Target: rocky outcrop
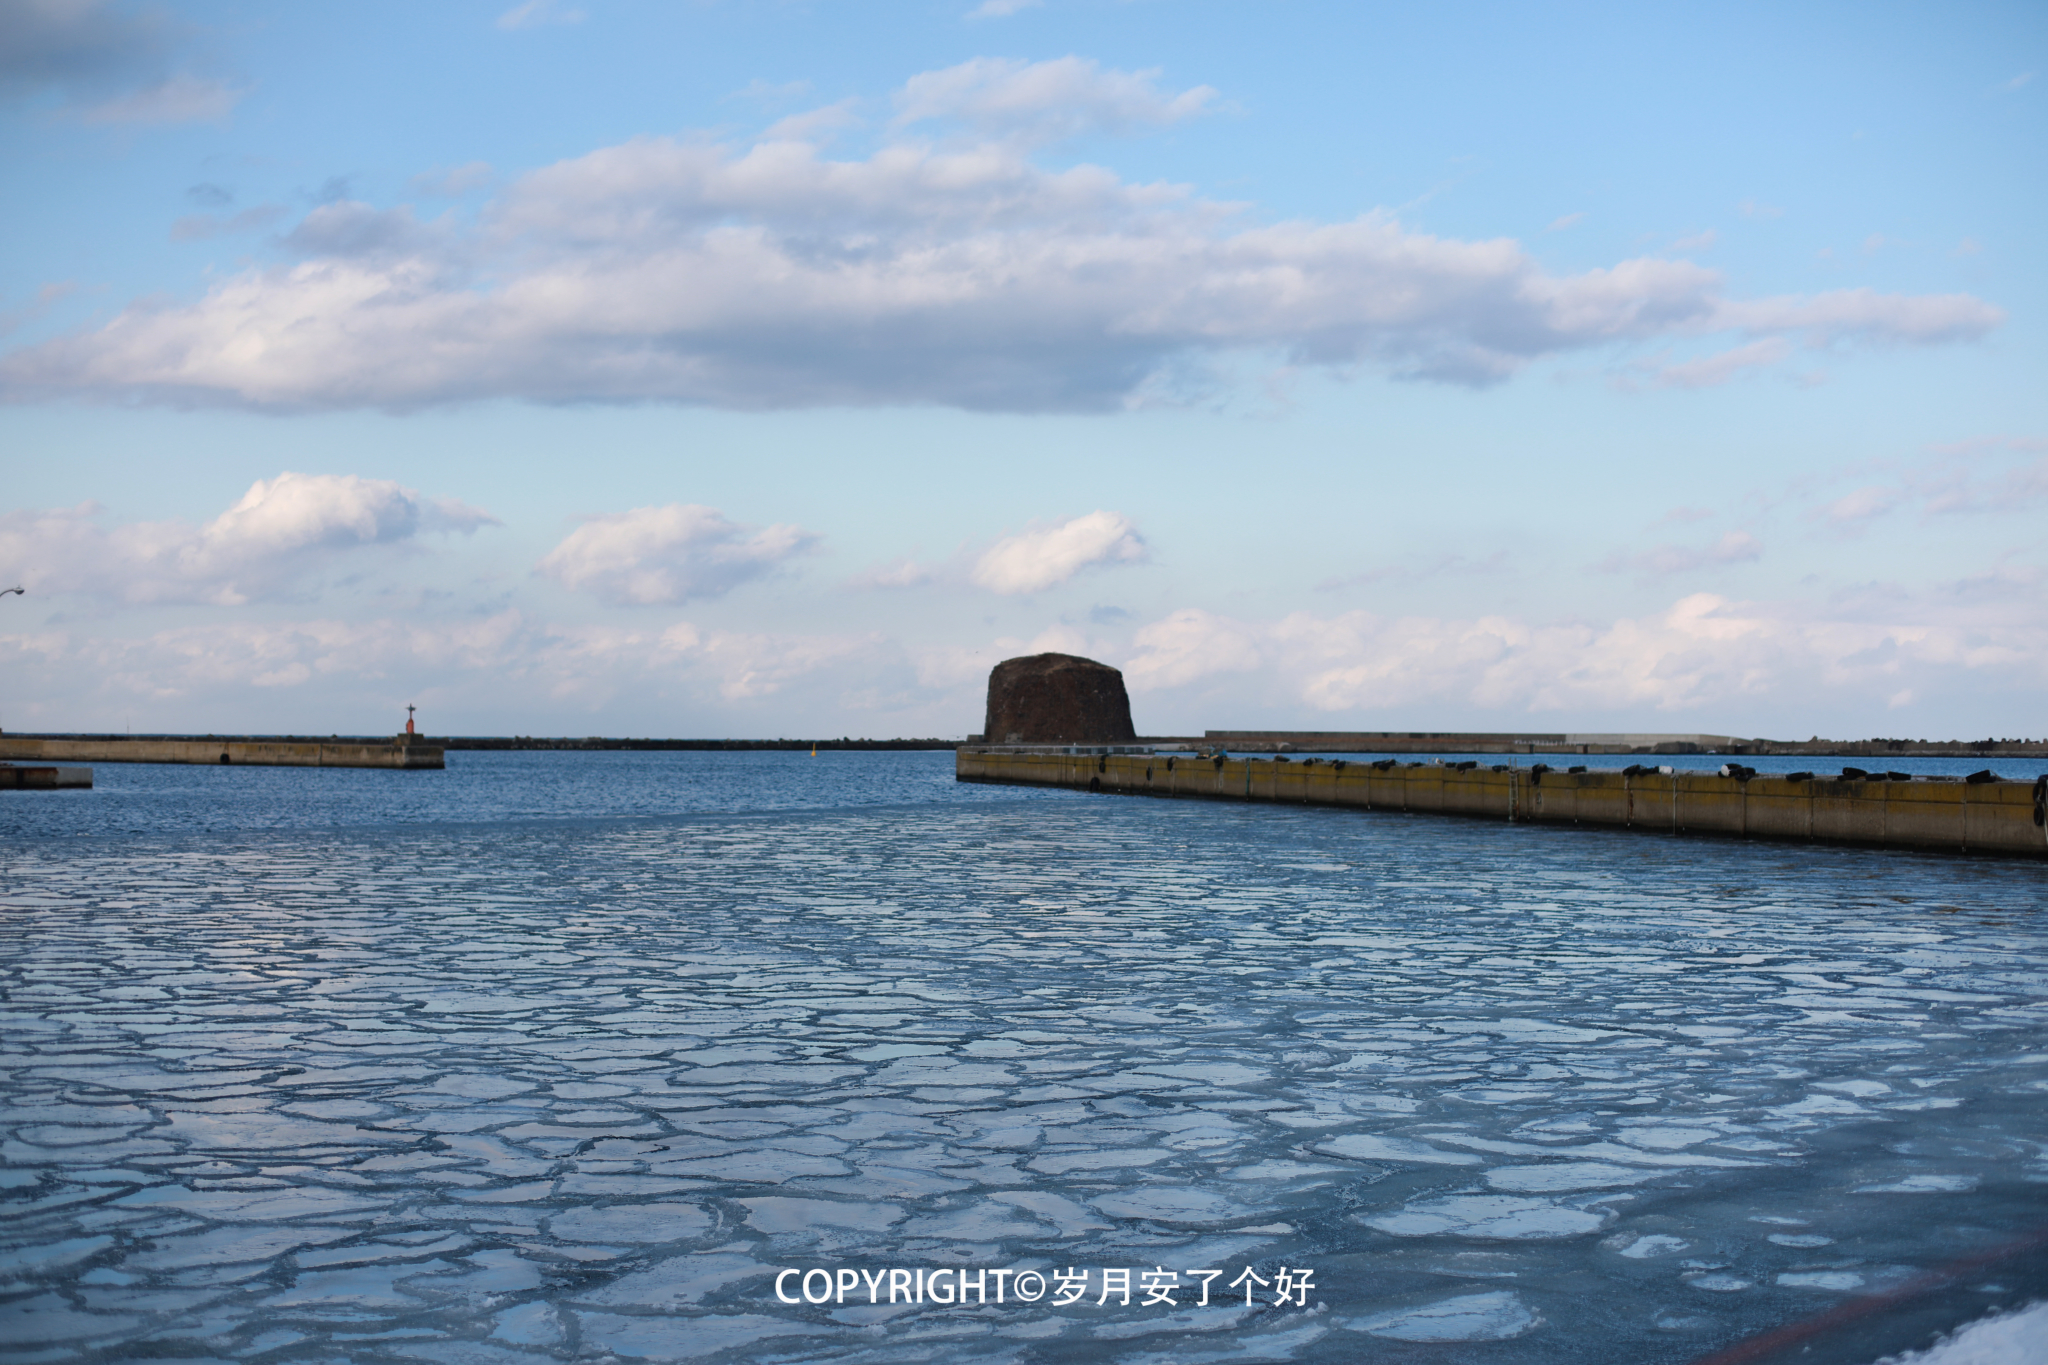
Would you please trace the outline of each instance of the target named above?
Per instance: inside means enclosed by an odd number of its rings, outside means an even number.
[[[1129,702],[1121,671],[1098,662],[1065,654],[1047,653],[1007,660],[995,666],[990,675],[984,737],[988,744],[1120,744],[1136,742]]]

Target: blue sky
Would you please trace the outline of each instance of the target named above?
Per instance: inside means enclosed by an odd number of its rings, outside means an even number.
[[[435,733],[957,736],[978,728],[987,668],[1010,654],[1061,648],[1124,667],[1143,733],[1229,728],[1667,730],[1803,737],[2036,735],[2048,669],[2048,416],[2044,409],[2043,12],[2036,6],[1431,7],[1105,0],[904,5],[579,3],[308,6],[0,0],[0,233],[0,575],[29,593],[0,600],[0,724],[10,729],[381,731],[415,701]]]

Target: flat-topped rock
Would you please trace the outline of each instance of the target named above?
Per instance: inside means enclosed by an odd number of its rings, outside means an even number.
[[[1057,652],[1009,659],[995,666],[990,675],[984,737],[989,744],[1118,744],[1136,741],[1126,688],[1120,671],[1096,661]]]

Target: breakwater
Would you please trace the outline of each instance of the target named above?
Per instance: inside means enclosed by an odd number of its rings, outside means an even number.
[[[1633,764],[1626,770],[1569,772],[1538,766],[1234,759],[1218,755],[1003,751],[965,746],[955,752],[958,781],[1053,786],[1108,793],[1268,802],[1453,815],[1531,823],[1594,825],[1668,834],[1701,834],[2048,858],[2048,777],[2033,781],[1892,779],[1881,773],[1858,777],[1662,771]]]
[[[0,790],[52,790],[86,788],[92,788],[92,770],[88,767],[62,766],[21,766],[0,762]]]
[[[0,762],[28,763],[89,762],[421,769],[440,769],[446,766],[442,747],[392,742],[356,742],[153,737],[147,738],[39,738],[0,736]]]
[[[837,739],[681,739],[600,737],[560,738],[525,736],[449,736],[436,740],[448,750],[483,751],[661,752],[793,752],[798,751],[839,752],[887,751],[892,752],[952,750],[958,746],[958,739],[926,738],[873,739],[844,737]]]
[[[1893,758],[1932,757],[1987,760],[1994,758],[2048,760],[2048,740],[2018,738],[1946,741],[1885,738],[1850,740],[1815,738],[1801,741],[1702,734],[1634,733],[1431,732],[1370,732],[1207,730],[1201,737],[1144,739],[1138,742],[1158,745],[1183,744],[1242,752],[1361,753],[1490,753],[1532,755],[1693,755]]]

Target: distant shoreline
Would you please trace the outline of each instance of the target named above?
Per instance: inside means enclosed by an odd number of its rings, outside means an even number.
[[[811,750],[952,751],[963,741],[933,738],[901,739],[661,739],[649,738],[490,736],[419,736],[415,743],[450,750],[600,751],[609,750],[783,751]],[[130,741],[207,741],[253,743],[350,744],[389,745],[397,738],[391,735],[244,735],[184,733],[144,734],[74,732],[6,732],[7,739],[85,741],[111,743]]]
[[[2048,758],[2048,741],[2000,739],[1945,741],[1888,739],[1783,741],[1724,737],[1628,737],[1664,741],[1644,744],[1555,742],[1549,737],[1533,738],[1451,733],[1394,735],[1387,732],[1209,732],[1203,736],[1140,736],[1134,745],[1223,749],[1233,753],[1291,752],[1492,753],[1556,756],[1569,754],[1877,757]],[[414,742],[451,751],[925,751],[949,751],[980,742],[979,735],[962,738],[666,738],[419,735]],[[142,734],[14,731],[5,737],[24,740],[125,741],[212,741],[254,743],[392,744],[396,735],[304,735]]]

